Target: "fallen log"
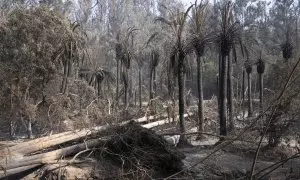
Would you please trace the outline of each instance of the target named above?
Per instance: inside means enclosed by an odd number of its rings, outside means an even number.
[[[157,121],[143,125],[142,126],[142,127],[150,129],[151,128],[166,124],[170,123],[169,119],[162,119],[164,120]],[[179,118],[178,114],[175,119],[176,122]],[[184,117],[188,117],[189,116],[188,114],[184,114]]]
[[[27,170],[26,167],[32,166],[35,165],[35,166],[49,163],[61,158],[62,157],[68,156],[77,153],[86,149],[89,148],[89,149],[98,146],[101,142],[102,141],[98,139],[94,139],[86,142],[68,147],[45,153],[19,158],[18,160],[14,159],[4,159],[0,160],[0,168],[1,166],[0,174],[0,178],[6,177],[8,173],[6,172],[13,172],[19,170],[23,167]]]
[[[11,176],[25,171],[30,170],[39,166],[41,166],[41,164],[32,164],[34,165],[25,166],[12,169],[6,170],[7,171],[1,170],[0,171],[0,178],[3,178]]]
[[[102,130],[106,130],[109,126],[100,126],[91,129],[87,129],[72,131],[62,133],[50,136],[44,137],[29,141],[21,143],[17,145],[11,147],[7,147],[3,149],[0,150],[0,157],[3,158],[8,159],[16,155],[19,156],[20,154],[25,155],[57,145],[67,142],[85,137],[92,134],[94,132],[98,132]]]
[[[161,114],[163,115],[148,116],[149,117],[145,116],[141,118],[137,119],[135,119],[131,120],[122,122],[119,124],[124,125],[130,122],[131,121],[137,122],[138,123],[142,123],[144,122],[153,120],[159,118],[166,118],[169,116],[166,114]]]
[[[45,153],[28,156],[25,155],[67,142],[74,140],[79,139],[92,134],[92,133],[97,132],[103,131],[109,128],[109,124],[105,126],[102,126],[93,128],[66,132],[50,136],[40,138],[26,142],[20,143],[14,146],[5,148],[0,150],[0,178],[7,177],[8,175],[12,175],[30,169],[39,165],[47,164],[66,156],[72,155],[84,150],[88,148],[92,148],[99,145],[101,141],[98,139],[90,140],[85,143],[83,143],[60,149]],[[143,127],[148,129],[159,126],[164,124],[171,123],[167,118],[162,120],[142,125]],[[144,117],[134,121],[144,122]],[[186,114],[183,116],[187,117],[190,115]],[[177,115],[176,120],[180,117]]]
[[[61,133],[45,137],[39,138],[29,141],[20,143],[14,146],[9,147],[7,146],[4,148],[0,149],[0,157],[5,158],[6,158],[17,155],[19,156],[20,154],[24,155],[38,151],[44,149],[57,145],[84,137],[90,135],[94,132],[97,132],[108,129],[108,125],[105,126],[101,126],[95,127],[91,129],[87,129],[71,131]],[[148,117],[143,117],[132,121],[134,121],[140,123],[150,120],[156,119],[158,116],[152,116]],[[120,125],[124,125],[131,121],[126,121],[119,124]],[[158,117],[167,117],[167,115],[163,115]]]

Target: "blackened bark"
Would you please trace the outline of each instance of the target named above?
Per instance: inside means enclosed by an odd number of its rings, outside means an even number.
[[[227,135],[226,119],[227,117],[226,98],[227,80],[227,70],[226,56],[222,56],[221,65],[221,70],[219,86],[219,111],[220,129],[220,135],[225,136]]]
[[[232,57],[231,59],[229,55],[228,57],[228,65],[227,86],[227,93],[228,109],[228,115],[229,129],[230,131],[233,130],[234,126],[233,117],[233,87],[232,78],[233,74],[232,61]]]
[[[248,117],[252,117],[253,113],[252,102],[252,93],[251,89],[252,91],[251,82],[251,73],[247,73],[248,77],[247,76],[248,80]]]
[[[117,74],[116,81],[117,85],[116,90],[116,99],[117,97],[116,101],[118,102],[116,102],[118,106],[119,100],[119,81],[120,73],[120,69],[119,65],[120,61],[121,60],[117,59]]]
[[[150,85],[149,89],[150,87],[149,92],[150,90],[149,96],[150,102],[153,98],[153,72],[151,69],[150,76],[150,77],[149,87]]]
[[[259,87],[260,95],[259,93],[260,105],[260,110],[261,114],[263,111],[263,74],[260,73],[259,76]]]
[[[179,97],[179,115],[180,127],[180,131],[182,134],[185,133],[184,116],[184,72],[183,61],[183,57],[182,60],[179,56],[178,71],[178,81]],[[184,141],[185,137],[183,134],[181,138],[182,138]]]
[[[244,120],[245,114],[245,71],[243,68],[243,75],[242,79],[243,77],[242,82],[242,106],[243,118]]]
[[[203,86],[202,69],[202,64],[201,57],[199,56],[197,56],[197,77],[198,97],[198,126],[199,136],[201,132],[204,132],[204,117],[203,100]]]
[[[141,78],[142,75],[142,71],[141,73],[142,69],[140,67],[139,72],[139,107],[142,108],[142,76]]]

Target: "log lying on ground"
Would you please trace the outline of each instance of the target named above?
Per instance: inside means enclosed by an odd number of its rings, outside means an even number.
[[[3,178],[11,176],[25,171],[30,170],[39,166],[41,166],[41,164],[32,164],[34,165],[25,166],[11,169],[4,171],[5,170],[0,170],[0,179]]]
[[[57,145],[67,142],[75,140],[93,134],[91,133],[96,133],[100,131],[106,130],[109,126],[105,126],[101,126],[95,127],[91,129],[87,129],[71,131],[66,132],[40,138],[26,142],[24,142],[17,144],[17,145],[0,149],[0,157],[5,157],[6,159],[12,156],[18,155],[19,156],[20,154],[24,155],[38,151],[44,149]],[[163,117],[161,118],[167,117],[167,115],[163,115],[161,116],[157,116],[143,117],[132,121],[139,123],[145,122],[149,120],[152,120],[158,117]],[[169,122],[167,122],[168,118],[163,120],[151,123],[150,123],[144,127],[149,128],[151,128],[151,126],[158,126]],[[127,122],[123,122],[119,125],[124,125],[131,121],[125,121]],[[185,118],[189,115],[185,114]]]
[[[100,126],[91,129],[87,129],[72,131],[62,133],[50,136],[40,138],[26,142],[20,143],[17,145],[10,147],[5,148],[0,150],[0,157],[5,157],[5,159],[9,159],[14,156],[25,155],[57,145],[67,142],[85,137],[92,134],[93,132],[97,132],[105,130],[110,126]]]
[[[139,123],[143,123],[145,122],[154,120],[159,118],[159,119],[163,118],[167,118],[169,116],[166,114],[161,114],[163,115],[148,116],[149,117],[145,116],[141,118],[137,119],[135,119],[131,120],[122,122],[119,124],[124,125],[132,121]]]
[[[171,122],[167,119],[163,119],[163,120],[153,122],[143,125],[142,126],[142,127],[150,129],[151,128],[166,124],[170,123]],[[184,117],[188,117],[189,116],[188,114],[184,114]],[[179,117],[178,115],[175,120],[176,122],[179,118]]]
[[[50,136],[40,138],[26,142],[20,143],[14,146],[0,149],[0,178],[6,177],[8,175],[12,175],[20,172],[25,171],[34,167],[52,162],[63,157],[78,153],[79,152],[87,148],[85,147],[92,148],[100,144],[100,140],[98,139],[91,140],[87,142],[60,149],[45,153],[28,156],[24,156],[31,153],[39,151],[57,145],[67,142],[79,139],[92,134],[92,133],[97,132],[103,131],[109,128],[109,125],[105,126],[101,126],[90,129],[86,129],[66,132]],[[165,124],[169,123],[169,119],[164,119],[162,120],[142,125],[143,127],[148,129]],[[134,121],[140,122],[144,122],[144,117]],[[187,117],[188,113],[183,116]],[[178,119],[178,115],[176,119]]]
[[[12,172],[19,172],[19,170],[22,170],[22,166],[24,170],[29,170],[27,169],[31,167],[30,166],[36,167],[36,166],[49,163],[66,156],[77,153],[86,149],[87,148],[92,148],[98,146],[101,142],[102,141],[98,139],[94,139],[86,142],[68,147],[45,153],[34,155],[32,156],[22,157],[16,160],[17,159],[10,159],[8,160],[4,159],[0,160],[0,168],[5,170],[0,170],[0,178],[6,177],[8,173],[6,172],[10,172],[10,175],[12,175]]]

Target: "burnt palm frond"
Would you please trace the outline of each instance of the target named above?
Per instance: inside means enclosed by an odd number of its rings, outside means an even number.
[[[128,42],[130,37],[132,37],[134,32],[138,30],[138,29],[133,27],[129,27],[126,32],[125,35],[124,41],[127,42]]]
[[[179,16],[177,16],[179,25],[178,30],[178,37],[179,39],[182,35],[182,34],[186,20],[188,16],[188,14],[194,5],[195,4],[190,5],[184,14],[182,14],[181,12]]]
[[[149,47],[148,46],[155,38],[155,37],[160,33],[157,32],[153,33],[147,41],[145,45],[145,47]]]
[[[263,74],[265,70],[265,62],[261,59],[263,58],[259,58],[258,62],[257,63],[257,73],[259,74]]]
[[[198,0],[196,0],[194,4],[194,6],[192,10],[192,34],[201,35],[206,34],[207,29],[206,25],[207,17],[207,13],[208,15],[207,9],[208,1],[204,2],[203,4],[202,0],[198,6],[197,1]]]
[[[172,22],[163,17],[156,17],[154,21],[156,22],[160,22],[169,26],[172,27],[173,23],[172,25]]]
[[[94,70],[87,68],[80,68],[78,74],[81,78],[86,80],[89,85],[93,84],[94,80],[95,81],[99,84],[100,84],[105,80],[109,82],[109,83],[113,83],[117,80],[116,79],[113,73],[107,70],[100,68],[96,69],[98,70]]]
[[[80,28],[80,24],[75,22],[73,23],[72,24],[72,31],[75,31],[79,26]]]
[[[283,58],[285,59],[290,59],[292,56],[293,52],[293,48],[294,48],[291,42],[287,40],[284,44],[283,43],[281,47],[282,49]]]
[[[171,53],[170,54],[170,59],[169,68],[169,72],[175,75],[176,77],[177,72],[176,70],[178,66],[178,61],[175,59],[177,59],[176,55],[177,57],[177,48],[174,46],[172,49]]]
[[[151,57],[151,68],[150,66],[152,72],[158,65],[159,63],[159,55],[160,57],[158,50],[154,49],[156,50],[152,50],[151,55],[152,59]]]
[[[242,41],[239,41],[240,33],[241,26],[239,21],[234,21],[233,14],[232,9],[233,11],[233,7],[231,2],[229,1],[224,7],[221,11],[222,17],[221,25],[221,29],[219,35],[217,39],[217,43],[219,44],[221,49],[221,53],[226,56],[228,56],[230,51],[233,47],[236,42],[240,42]]]
[[[123,55],[121,61],[122,59],[122,61],[124,65],[127,69],[130,69],[131,65],[131,61],[133,56],[131,52],[128,47],[125,47]]]
[[[251,74],[252,72],[252,65],[250,61],[248,59],[245,63],[245,67],[247,74]]]
[[[178,9],[175,13],[172,19],[173,20],[169,20],[163,17],[157,17],[155,18],[155,22],[159,21],[167,25],[172,29],[174,37],[176,38],[176,42],[180,44],[181,42],[182,35],[186,20],[188,16],[188,14],[194,5],[192,5],[188,7],[188,9],[184,12],[180,12]]]

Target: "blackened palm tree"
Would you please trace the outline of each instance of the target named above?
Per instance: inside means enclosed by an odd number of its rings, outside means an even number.
[[[250,62],[249,61],[248,59],[246,63],[245,62],[245,67],[247,75],[248,89],[248,117],[252,117],[253,112],[252,101],[252,91],[251,80],[252,66]]]
[[[120,41],[120,34],[118,33],[116,37],[116,40],[117,42],[115,46],[116,57],[117,65],[117,71],[116,82],[117,80],[116,87],[116,102],[118,105],[119,99],[119,87],[120,71],[120,62],[122,58],[123,51],[122,50],[122,45]]]
[[[190,36],[191,40],[191,44],[193,47],[197,57],[196,62],[197,60],[197,88],[198,94],[197,92],[198,98],[198,131],[199,133],[198,138],[201,138],[201,133],[204,132],[204,116],[203,95],[203,89],[202,68],[202,63],[203,63],[201,58],[203,57],[204,53],[205,46],[212,42],[213,39],[212,36],[208,35],[207,20],[207,15],[208,13],[207,8],[207,4],[208,3],[204,4],[202,2],[198,5],[196,0],[194,4],[194,8],[192,9],[191,30]]]
[[[259,93],[260,105],[260,110],[262,114],[263,110],[263,76],[265,69],[265,64],[261,57],[260,57],[257,63],[257,72],[259,75],[259,87],[260,95]]]
[[[156,18],[156,21],[158,21],[162,22],[166,24],[171,28],[172,32],[173,50],[170,52],[172,52],[171,57],[171,61],[176,61],[176,65],[172,67],[176,67],[176,69],[178,84],[179,113],[180,128],[181,134],[180,138],[179,145],[182,145],[187,143],[184,133],[185,133],[184,116],[184,60],[186,56],[186,52],[185,45],[183,37],[183,33],[187,17],[189,12],[193,6],[192,4],[185,12],[180,12],[178,9],[177,11],[173,17],[171,21],[168,20],[162,17]]]
[[[132,49],[133,34],[137,29],[131,27],[129,28],[128,28],[124,35],[124,36],[121,41],[120,47],[120,55],[121,65],[122,77],[124,88],[124,97],[125,107],[128,107],[129,101],[129,83],[130,85],[129,73],[131,66],[131,61],[133,56]]]
[[[159,63],[159,54],[157,49],[153,49],[151,53],[150,71],[150,94],[149,92],[150,102],[153,99],[156,92],[155,93],[156,89],[155,87],[156,85],[156,69]]]
[[[141,52],[137,54],[139,55],[135,58],[137,62],[139,69],[139,79],[138,77],[139,81],[138,85],[139,87],[138,86],[139,102],[139,107],[142,108],[142,69],[147,58],[147,55],[145,53]]]
[[[77,64],[78,66],[79,58],[79,50],[78,43],[79,45],[81,40],[82,40],[77,31],[76,31],[79,26],[79,24],[72,23],[74,24],[71,24],[72,31],[71,38],[67,41],[65,43],[63,47],[59,50],[58,55],[58,56],[62,55],[63,75],[62,85],[60,91],[60,92],[64,94],[67,92],[68,84],[68,78],[72,76],[72,73],[74,64]]]
[[[78,74],[80,78],[84,80],[90,85],[94,84],[97,91],[98,97],[99,99],[101,92],[101,86],[102,86],[104,81],[106,81],[109,83],[114,83],[115,81],[115,79],[114,74],[107,70],[105,70],[101,68],[99,68],[95,70],[90,69],[86,68],[80,68]]]
[[[220,73],[219,71],[220,76],[219,83],[219,106],[220,128],[220,135],[226,136],[227,134],[227,108],[226,104],[227,88],[227,80],[228,80],[231,81],[231,78],[227,79],[228,73],[228,63],[230,56],[229,58],[230,53],[235,45],[236,42],[239,42],[240,38],[239,34],[240,24],[238,21],[234,21],[233,17],[232,8],[233,10],[232,5],[230,1],[226,3],[222,9],[221,14],[222,15],[221,22],[221,30],[219,34],[217,39],[217,43],[220,48],[221,57],[219,67]],[[232,111],[232,106],[229,107],[230,111]],[[232,96],[228,98],[232,98]],[[231,87],[229,90],[232,89]]]
[[[293,52],[293,48],[294,48],[291,42],[290,38],[289,31],[287,31],[286,36],[286,41],[282,44],[281,49],[282,47],[282,52],[283,58],[284,58],[287,63],[289,58],[290,59],[292,56]]]

